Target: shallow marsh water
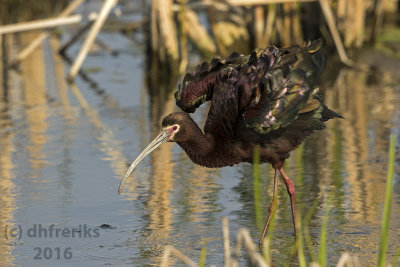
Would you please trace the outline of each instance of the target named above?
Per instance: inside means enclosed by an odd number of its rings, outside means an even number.
[[[150,95],[146,80],[144,48],[117,33],[102,33],[98,38],[120,53],[115,57],[101,50],[89,56],[83,67],[97,87],[78,77],[75,85],[67,85],[64,78],[70,67],[54,52],[60,44],[55,37],[22,63],[20,75],[10,70],[6,83],[3,76],[0,121],[0,168],[1,172],[0,205],[2,211],[0,217],[0,266],[138,266],[159,265],[164,246],[173,245],[197,262],[203,245],[207,248],[207,264],[223,265],[223,249],[221,219],[225,216],[229,218],[231,243],[235,240],[237,230],[242,227],[248,228],[254,240],[258,240],[271,196],[272,167],[266,165],[261,167],[262,175],[259,188],[254,186],[252,165],[245,164],[219,169],[207,169],[194,165],[176,144],[165,144],[139,165],[126,186],[122,197],[117,195],[118,185],[129,164],[159,131],[158,126],[163,114],[176,110],[172,92],[160,106]],[[304,215],[316,201],[317,207],[308,226],[313,243],[317,247],[320,227],[329,192],[334,196],[328,226],[328,253],[330,265],[337,261],[341,253],[348,252],[358,256],[364,266],[372,266],[376,261],[382,211],[384,199],[389,137],[391,132],[397,133],[397,148],[400,136],[400,61],[373,51],[365,51],[357,60],[362,70],[341,69],[336,66],[328,66],[321,91],[327,104],[344,116],[344,120],[328,121],[326,130],[313,133],[286,163],[286,169],[296,185],[298,205]],[[289,202],[283,184],[279,184],[279,212],[272,245],[273,256],[278,266],[291,259],[290,253],[294,242]],[[389,253],[390,260],[400,240],[400,210],[399,157],[397,152]],[[202,107],[193,117],[202,125],[207,114],[207,107]],[[22,35],[21,42],[26,44],[33,36]],[[79,46],[74,46],[67,52],[74,56]],[[171,258],[171,266],[184,265]],[[245,253],[241,262],[245,263]]]

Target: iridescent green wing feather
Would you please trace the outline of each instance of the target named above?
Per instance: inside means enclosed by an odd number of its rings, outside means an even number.
[[[302,112],[303,107],[309,111],[316,110],[321,106],[319,101],[315,101],[313,97],[315,86],[323,67],[323,61],[317,53],[322,41],[316,41],[309,44],[305,47],[293,47],[285,49],[279,49],[272,47],[265,50],[273,62],[266,71],[258,70],[259,76],[263,74],[258,83],[252,90],[258,92],[249,103],[253,103],[244,109],[243,116],[247,126],[251,128],[258,133],[265,134],[283,127],[285,127],[297,119]],[[258,63],[255,67],[266,68]]]

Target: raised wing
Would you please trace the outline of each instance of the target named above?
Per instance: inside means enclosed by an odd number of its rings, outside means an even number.
[[[258,133],[265,134],[286,126],[296,120],[300,114],[318,109],[321,105],[320,101],[314,98],[315,90],[315,84],[318,79],[324,64],[323,58],[316,53],[321,45],[321,41],[316,41],[308,44],[306,47],[293,47],[285,49],[279,49],[271,47],[263,52],[257,60],[257,64],[252,66],[253,70],[250,74],[242,78],[242,83],[245,84],[244,93],[248,95],[251,93],[251,97],[247,99],[248,103],[242,103],[243,115],[246,125]],[[268,57],[270,63],[267,69],[263,61],[263,57]],[[253,81],[259,77],[258,82]],[[246,100],[245,96],[242,101]]]
[[[237,129],[238,120],[243,120],[244,112],[252,108],[256,108],[258,104],[261,104],[260,97],[264,92],[264,86],[268,71],[274,64],[276,59],[273,53],[278,48],[272,47],[264,50],[255,50],[249,56],[241,58],[245,61],[231,69],[226,75],[217,77],[213,90],[212,102],[204,129],[205,133],[212,133],[220,138],[233,138]]]
[[[244,56],[234,52],[232,55],[225,59],[215,58],[209,63],[205,62],[198,66],[195,72],[186,74],[181,85],[180,84],[176,93],[175,92],[176,103],[183,111],[191,113],[195,111],[201,104],[211,99],[213,95],[213,89],[216,84],[218,78],[228,75],[235,68],[248,60],[248,56]]]
[[[319,56],[317,52],[321,45],[321,41],[315,41],[302,48],[298,46],[282,49],[272,46],[262,50],[256,50],[246,57],[235,53],[225,60],[215,59],[209,63],[202,63],[194,74],[187,74],[175,95],[177,104],[181,109],[187,112],[194,112],[196,108],[206,101],[212,100],[212,102],[205,127],[205,132],[211,132],[218,128],[218,132],[226,136],[234,134],[238,119],[243,119],[247,127],[260,134],[266,134],[281,127],[285,127],[296,120],[300,114],[320,109],[319,114],[323,110],[321,102],[314,97],[315,91],[315,86],[324,65],[323,57]]]

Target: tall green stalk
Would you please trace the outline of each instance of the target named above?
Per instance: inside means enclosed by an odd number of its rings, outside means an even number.
[[[385,197],[384,211],[382,219],[381,233],[378,254],[378,261],[377,263],[378,267],[384,267],[386,263],[386,255],[388,246],[389,224],[391,213],[392,196],[392,192],[394,172],[395,148],[395,135],[391,133],[390,139],[390,143],[389,158],[388,167],[386,188]]]
[[[206,242],[202,242],[203,244],[200,255],[199,265],[198,266],[200,267],[204,267],[205,265],[207,250]]]
[[[303,229],[301,215],[299,211],[300,210],[297,210],[296,223],[296,234],[297,232],[296,241],[297,252],[299,264],[300,267],[304,267],[308,266],[306,264],[304,249],[303,233],[302,230]]]
[[[254,150],[253,165],[253,185],[255,212],[256,222],[257,228],[259,231],[263,231],[262,230],[263,225],[261,213],[262,215],[262,195],[260,190],[261,186],[260,163],[260,152],[258,147]]]
[[[307,212],[304,218],[303,229],[305,244],[308,250],[311,257],[312,262],[316,262],[318,261],[316,253],[315,253],[311,238],[310,230],[310,226],[309,226],[311,219],[317,208],[320,203],[320,201],[318,198],[314,200],[312,205]]]
[[[329,215],[330,210],[332,201],[331,202],[332,197],[332,193],[330,193],[328,197],[328,199],[324,213],[323,219],[322,220],[320,236],[319,253],[319,262],[320,266],[324,267],[327,266],[327,227]]]

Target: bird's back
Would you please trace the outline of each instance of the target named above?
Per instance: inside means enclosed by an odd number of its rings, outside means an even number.
[[[273,157],[284,159],[311,131],[324,128],[323,121],[340,115],[328,109],[317,95],[316,85],[324,65],[324,57],[318,53],[322,41],[314,41],[303,47],[296,46],[280,49],[273,46],[253,51],[249,56],[234,54],[224,60],[215,59],[209,63],[203,63],[195,73],[186,75],[181,86],[175,94],[178,106],[187,112],[192,112],[205,101],[211,100],[211,105],[204,131],[211,134],[224,143],[240,147],[244,152],[247,147],[251,155],[253,145],[258,145],[277,154]],[[269,156],[265,155],[266,161],[276,161],[276,159],[271,160]]]

